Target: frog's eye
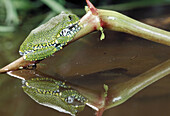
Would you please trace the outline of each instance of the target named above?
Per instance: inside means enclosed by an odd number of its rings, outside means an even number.
[[[70,20],[71,21],[72,21],[72,17],[69,15],[68,17]]]

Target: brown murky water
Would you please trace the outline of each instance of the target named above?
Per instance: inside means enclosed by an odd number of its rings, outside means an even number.
[[[117,83],[124,82],[140,74],[165,61],[170,58],[170,47],[159,44],[139,38],[126,34],[105,30],[106,37],[107,38],[101,41],[99,39],[100,33],[95,32],[77,41],[66,47],[60,52],[53,56],[43,61],[37,65],[37,70],[42,73],[55,77],[68,80],[72,83],[91,89],[94,89],[100,91],[104,83],[111,86]],[[159,116],[166,116],[170,115],[170,84],[170,76],[167,76],[143,90],[130,99],[124,103],[118,106],[105,111],[103,116],[137,116],[152,116],[150,115]],[[0,115],[3,116],[46,116],[57,116],[55,115],[63,116],[67,115],[54,110],[40,105],[36,103],[22,91],[21,84],[21,80],[13,78],[4,74],[0,76]],[[166,29],[170,29],[169,23],[161,18],[156,19],[156,21],[162,23],[162,25],[155,25],[154,20],[148,19],[144,20],[153,25],[160,26]],[[85,110],[78,115],[82,116],[93,116],[95,112],[90,108],[85,106]],[[3,66],[9,62],[2,56],[3,62],[0,62]],[[16,47],[15,51],[17,51],[18,48]]]

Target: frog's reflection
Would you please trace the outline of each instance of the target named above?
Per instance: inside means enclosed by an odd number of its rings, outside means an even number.
[[[56,110],[73,115],[74,115],[83,110],[87,101],[88,100],[84,97],[77,91],[72,88],[64,82],[55,80],[51,78],[33,78],[29,80],[23,80],[23,85],[22,87],[25,93],[27,94],[34,100],[40,104],[48,107],[53,108]]]
[[[67,113],[72,115],[76,115],[76,114],[84,109],[85,105],[87,105],[96,110],[97,115],[102,115],[103,111],[124,103],[126,101],[141,90],[154,82],[170,73],[170,60],[168,60],[137,76],[132,78],[127,74],[127,70],[123,68],[118,68],[113,70],[101,72],[97,74],[91,74],[84,76],[80,78],[82,80],[76,81],[79,78],[74,78],[70,80],[64,81],[60,79],[62,78],[53,77],[38,71],[39,70],[31,70],[25,69],[13,71],[8,72],[9,75],[19,78],[23,80],[23,86],[24,92],[30,96],[33,99],[40,104],[53,108],[61,112]],[[114,82],[111,82],[110,85],[105,77],[111,76]],[[89,84],[90,77],[97,77],[93,79],[96,84],[92,83]],[[96,81],[100,76],[104,78],[104,80],[101,80],[101,84]],[[119,76],[124,80],[118,80]],[[99,86],[97,85],[104,85],[105,86]],[[88,85],[85,84],[88,82]]]

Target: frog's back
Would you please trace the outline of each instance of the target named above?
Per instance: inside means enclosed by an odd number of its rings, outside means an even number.
[[[65,17],[69,14],[67,14],[63,12],[61,14],[55,17],[54,17],[47,22],[48,23],[43,24],[31,31],[31,32],[21,46],[20,49],[21,51],[24,47],[25,50],[30,50],[34,48],[32,47],[39,45],[39,46],[41,45],[43,46],[50,43],[56,39],[57,37],[57,36],[62,29],[63,28],[63,24],[62,23],[64,19],[65,21]]]
[[[76,15],[69,13],[62,12],[61,14],[53,18],[46,23],[31,31],[31,32],[26,39],[22,44],[19,51],[21,56],[22,54],[26,60],[40,60],[45,58],[51,55],[55,52],[63,48],[61,47],[67,44],[67,42],[71,41],[74,36],[80,29],[80,28],[78,25],[79,18]]]

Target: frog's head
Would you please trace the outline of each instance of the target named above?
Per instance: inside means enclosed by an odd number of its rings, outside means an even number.
[[[63,12],[58,15],[59,16],[54,17],[44,24],[31,31],[31,32],[26,39],[22,44],[19,51],[20,55],[23,55],[25,60],[33,61],[40,60],[41,60],[51,55],[62,48],[65,45],[70,41],[72,40],[75,35],[81,28],[81,27],[79,24],[79,18],[74,14],[72,14],[67,12]]]
[[[80,94],[80,93],[75,90],[74,90],[69,86],[68,86],[64,83],[66,82],[58,81],[48,78],[35,78],[30,80],[24,81],[23,85],[23,89],[26,94],[27,94],[33,99],[40,104],[45,106],[53,108],[61,112],[67,113],[73,115],[83,110],[87,101],[87,99]]]

